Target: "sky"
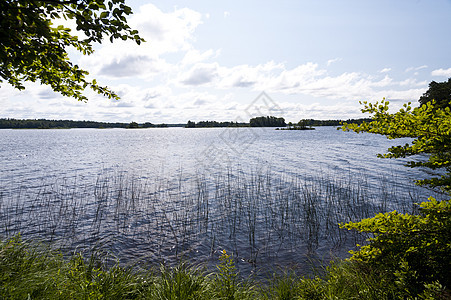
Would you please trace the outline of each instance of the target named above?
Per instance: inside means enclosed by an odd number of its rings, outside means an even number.
[[[65,97],[38,83],[26,83],[26,91],[17,91],[3,81],[0,88],[0,118],[89,120],[94,121],[119,122],[184,123],[188,121],[248,121],[250,117],[265,115],[284,117],[286,121],[297,122],[301,119],[343,119],[368,117],[361,113],[359,101],[375,102],[387,98],[395,111],[410,100],[416,107],[419,98],[427,89],[431,81],[441,82],[451,77],[451,0],[341,0],[297,0],[264,1],[244,0],[215,1],[207,0],[176,1],[172,0],[126,0],[134,11],[127,21],[147,42],[139,46],[131,41],[106,42],[95,45],[96,52],[89,56],[83,56],[73,50],[69,52],[71,60],[85,70],[102,85],[107,85],[122,97],[118,102],[87,91],[88,103]]]

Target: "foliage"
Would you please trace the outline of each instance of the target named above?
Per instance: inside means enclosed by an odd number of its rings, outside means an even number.
[[[227,121],[223,122],[213,121],[204,121],[194,122],[189,120],[185,126],[185,128],[224,127],[262,127],[261,124],[267,126],[267,124],[272,125],[269,127],[282,127],[286,126],[284,118],[266,117],[259,117],[251,119],[252,125],[250,123],[240,122]],[[314,126],[338,126],[342,124],[344,120],[323,120],[305,119],[301,119],[296,126],[296,128],[308,128]],[[352,123],[360,124],[371,119],[349,119],[345,122]],[[292,122],[289,122],[288,127],[290,123]]]
[[[340,227],[372,234],[368,244],[360,247],[360,251],[351,251],[352,256],[350,260],[362,274],[369,274],[380,282],[390,294],[389,298],[401,298],[444,299],[450,297],[449,290],[451,282],[451,209],[450,200],[438,201],[431,197],[428,202],[421,203],[418,214],[401,214],[396,211],[378,214],[372,218],[340,225]],[[427,154],[427,161],[423,155],[422,160],[407,162],[408,167],[426,167],[430,169],[444,171],[441,175],[427,179],[417,180],[418,184],[440,189],[451,195],[451,118],[450,107],[435,106],[435,101],[430,101],[419,107],[412,109],[409,103],[396,113],[389,113],[389,102],[384,100],[380,104],[363,102],[364,107],[361,111],[373,114],[372,121],[359,124],[344,124],[343,130],[352,130],[356,132],[367,132],[385,135],[390,139],[405,137],[413,138],[412,142],[403,146],[396,146],[388,149],[389,153],[378,156],[389,158],[403,158],[414,155]]]
[[[93,254],[86,259],[80,252],[66,258],[45,246],[22,241],[20,235],[5,242],[0,242],[0,299],[7,299],[218,299],[304,299],[308,300],[331,299],[412,299],[412,293],[395,281],[407,281],[410,270],[395,270],[400,275],[390,275],[388,270],[384,272],[376,272],[367,264],[356,260],[333,263],[325,269],[324,275],[311,278],[298,277],[294,274],[286,274],[276,275],[265,283],[257,284],[248,279],[238,279],[232,256],[222,252],[216,273],[205,273],[201,269],[181,264],[175,267],[162,267],[157,273],[154,268],[147,269],[130,267],[126,268],[115,265],[107,267],[103,260],[105,255]],[[418,295],[418,299],[448,299],[450,295],[442,283],[438,281],[433,281],[424,285],[424,291]]]
[[[188,124],[184,127],[187,128],[195,128],[196,126],[195,122],[189,120],[187,123]]]
[[[451,104],[451,78],[449,78],[448,81],[441,82],[437,83],[438,82],[432,81],[429,85],[429,89],[420,97],[419,101],[422,106],[433,101],[434,99],[436,104],[435,107],[443,109],[447,107],[451,107],[450,102]]]
[[[185,128],[204,128],[225,127],[247,127],[250,125],[249,124],[230,121],[221,122],[215,121],[204,121],[196,122],[198,123],[189,120],[185,126]]]
[[[395,146],[388,149],[388,153],[378,156],[388,158],[404,158],[410,156],[422,154],[428,154],[428,160],[423,159],[416,161],[409,161],[406,165],[410,167],[426,167],[433,170],[443,171],[442,174],[438,174],[434,177],[420,180],[417,180],[417,184],[424,185],[434,188],[440,188],[443,192],[451,193],[451,112],[449,107],[443,109],[434,107],[433,101],[419,107],[413,108],[408,104],[404,104],[404,108],[395,113],[389,113],[389,101],[382,100],[380,104],[377,102],[374,104],[363,102],[364,107],[361,112],[373,114],[372,122],[363,122],[361,125],[344,123],[342,129],[346,131],[352,130],[358,133],[363,132],[374,133],[384,135],[391,139],[406,137],[414,138],[411,144],[406,144],[403,146]]]
[[[261,116],[263,117],[259,117],[251,118],[249,123],[251,127],[284,127],[286,126],[285,119],[283,118],[279,118],[272,116],[265,116],[267,117]]]
[[[106,122],[84,121],[60,120],[32,119],[20,120],[22,119],[0,119],[0,129],[40,129],[63,128],[126,128],[131,124],[117,122],[111,123]],[[142,128],[164,128],[169,126],[165,124],[154,124],[147,122],[141,125]]]
[[[276,130],[312,130],[316,129],[312,127],[311,126],[307,127],[307,120],[301,120],[296,124],[294,124],[291,122],[288,123],[288,127],[284,128],[276,128]]]
[[[53,251],[46,246],[31,244],[23,241],[19,235],[0,245],[0,299],[7,299],[129,299],[141,297],[147,293],[148,287],[145,275],[137,276],[133,275],[131,271],[117,266],[107,269],[101,262],[99,257],[93,255],[86,261],[81,254],[76,254],[67,261],[60,253]]]
[[[72,63],[69,59],[67,49],[73,47],[84,55],[89,55],[93,53],[93,43],[101,43],[104,36],[109,36],[112,43],[114,39],[133,40],[138,44],[144,41],[138,34],[137,30],[132,30],[126,23],[126,17],[132,13],[131,8],[124,4],[126,0],[1,0],[0,5],[0,83],[4,80],[19,90],[24,90],[24,81],[38,81],[42,84],[49,85],[54,91],[78,100],[87,101],[87,97],[82,93],[87,86],[93,90],[110,98],[119,99],[117,95],[106,87],[99,86],[95,79],[89,81],[86,77],[88,73]],[[81,39],[71,34],[70,29],[60,25],[54,27],[53,20],[61,18],[65,20],[73,20],[76,25],[76,29],[84,34],[87,38]]]
[[[317,300],[324,299],[324,293],[326,285],[326,282],[318,277],[312,279],[302,278],[293,273],[284,272],[283,274],[274,274],[272,278],[268,279],[266,286],[262,288],[260,297],[263,299],[278,299],[282,300],[297,299]]]
[[[343,120],[325,120],[305,119],[301,119],[298,123],[298,125],[309,126],[335,126],[339,126],[343,124],[343,122],[360,124],[366,121],[367,121],[371,120],[367,118],[362,118],[360,119],[349,119],[345,121]]]
[[[232,256],[226,253],[226,250],[222,250],[220,258],[219,256],[220,263],[217,267],[219,271],[217,275],[218,280],[219,284],[219,294],[218,296],[222,299],[235,299],[235,294],[237,290],[237,272],[233,260]]]
[[[127,128],[132,129],[139,128],[139,124],[136,122],[132,122],[128,124]]]
[[[212,295],[209,284],[209,276],[204,274],[199,269],[193,268],[189,268],[186,264],[182,263],[178,266],[173,268],[160,267],[160,276],[154,280],[155,286],[151,293],[153,299],[206,299],[208,295]]]
[[[80,253],[76,253],[65,259],[61,254],[52,250],[47,246],[25,243],[19,235],[9,240],[0,243],[0,299],[7,299],[173,299],[250,299],[252,291],[248,286],[243,285],[239,288],[233,264],[230,260],[230,256],[221,255],[221,264],[217,267],[220,271],[215,277],[198,269],[182,263],[175,267],[161,267],[158,273],[151,268],[147,270],[121,267],[117,264],[109,267],[105,263],[105,257],[103,253],[92,254],[87,259]],[[242,289],[247,286],[247,292]]]
[[[380,213],[371,218],[339,225],[343,228],[352,229],[362,232],[373,233],[373,237],[369,238],[369,244],[360,247],[360,251],[351,251],[352,256],[350,260],[362,263],[387,283],[394,282],[398,293],[407,294],[411,296],[417,296],[432,288],[436,289],[438,285],[447,287],[451,287],[451,205],[450,200],[444,201],[438,201],[431,197],[428,202],[421,202],[419,215],[401,214],[395,211],[384,214]]]

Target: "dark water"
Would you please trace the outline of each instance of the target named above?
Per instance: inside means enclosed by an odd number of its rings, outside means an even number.
[[[242,273],[264,272],[275,266],[305,271],[312,260],[346,256],[347,250],[363,238],[339,229],[337,223],[369,217],[377,212],[395,209],[411,212],[413,203],[427,198],[432,193],[412,186],[413,179],[428,176],[421,171],[404,167],[401,160],[378,159],[375,155],[385,152],[388,146],[407,143],[409,139],[390,141],[381,136],[340,132],[330,126],[310,131],[280,131],[256,128],[220,129],[195,129],[173,128],[133,130],[115,129],[27,130],[0,130],[0,236],[4,238],[21,232],[24,237],[51,241],[64,249],[103,249],[119,256],[122,262],[174,263],[182,259],[215,265],[220,250],[225,249],[234,254]]]

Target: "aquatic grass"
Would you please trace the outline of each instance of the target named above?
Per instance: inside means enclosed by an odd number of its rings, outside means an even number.
[[[105,250],[121,258],[121,265],[147,261],[175,266],[182,260],[209,264],[212,269],[214,258],[225,248],[235,257],[237,269],[244,274],[255,274],[268,267],[270,261],[285,267],[293,266],[301,272],[309,272],[309,258],[329,260],[337,255],[342,257],[347,250],[364,241],[365,235],[339,229],[338,223],[358,220],[372,216],[376,213],[396,209],[401,212],[411,212],[414,202],[418,202],[418,195],[413,192],[407,193],[397,185],[389,184],[387,178],[375,178],[382,183],[375,188],[373,180],[364,175],[355,176],[350,174],[326,174],[310,177],[280,176],[262,168],[256,171],[236,170],[228,169],[214,176],[201,173],[186,177],[180,174],[172,179],[142,179],[124,172],[102,173],[92,185],[82,185],[77,182],[77,177],[58,180],[52,183],[44,182],[35,189],[21,187],[14,191],[1,191],[0,196],[0,238],[5,239],[21,233],[23,237],[49,242],[64,254],[80,251],[93,252]]]

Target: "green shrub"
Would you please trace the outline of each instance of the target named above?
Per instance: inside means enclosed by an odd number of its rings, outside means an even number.
[[[343,228],[351,229],[374,234],[369,240],[369,244],[360,247],[360,251],[351,251],[352,257],[348,260],[361,263],[370,272],[375,274],[389,285],[392,281],[399,295],[404,295],[415,297],[429,290],[437,290],[437,284],[449,289],[451,282],[451,201],[438,201],[431,197],[428,202],[424,202],[419,205],[420,209],[418,214],[401,214],[395,211],[387,213],[381,213],[372,218],[364,219],[359,222],[351,222],[339,225]],[[431,284],[435,284],[433,289]]]
[[[235,294],[237,291],[237,276],[238,276],[237,272],[232,256],[226,253],[226,250],[223,250],[219,258],[220,262],[217,268],[219,272],[216,274],[217,280],[216,278],[218,289],[218,297],[222,299],[229,299],[227,300],[235,299]]]

